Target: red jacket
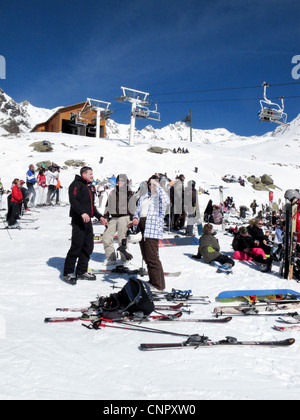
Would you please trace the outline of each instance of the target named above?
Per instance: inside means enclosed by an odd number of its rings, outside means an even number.
[[[15,185],[12,189],[12,196],[11,201],[17,203],[21,204],[22,200],[23,200],[23,196],[21,191],[17,185]]]

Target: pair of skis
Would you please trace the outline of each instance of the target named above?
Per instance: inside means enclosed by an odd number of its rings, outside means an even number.
[[[124,319],[114,320],[104,318],[93,320],[92,324],[86,327],[90,329],[94,329],[98,330],[105,327],[134,331],[155,333],[175,336],[186,337],[185,342],[173,343],[142,343],[139,347],[143,351],[156,350],[191,348],[222,346],[261,346],[282,347],[291,346],[295,341],[294,337],[284,340],[262,341],[240,341],[233,337],[228,336],[222,340],[214,341],[203,335],[196,334],[192,335],[184,334],[145,326],[140,324],[141,323],[135,324]],[[204,320],[200,322],[214,322],[217,320]],[[231,319],[225,319],[221,322],[227,322]]]
[[[296,264],[297,258],[296,253],[297,237],[297,233],[296,229],[297,225],[298,205],[300,201],[299,199],[300,197],[298,192],[294,190],[287,190],[285,194],[286,202],[286,208],[285,217],[286,221],[284,237],[283,246],[283,257],[280,269],[280,273],[285,279],[292,280],[293,278],[294,265]]]
[[[197,318],[198,319],[184,318],[182,319],[183,312],[190,312],[182,309],[184,305],[181,303],[177,305],[159,305],[155,307],[155,310],[168,310],[176,312],[172,314],[161,314],[145,316],[142,313],[141,315],[137,314],[133,316],[125,316],[118,318],[115,320],[110,320],[110,322],[131,321],[131,322],[166,321],[194,322],[203,323],[226,323],[231,321],[232,317],[218,318],[209,318],[205,319]],[[71,317],[51,317],[45,318],[44,322],[47,323],[70,322],[79,321],[89,321],[102,320],[106,319],[102,317],[100,312],[91,308],[57,308],[56,311],[69,312],[82,312],[81,316]]]
[[[114,268],[110,269],[95,269],[91,268],[87,269],[92,273],[98,275],[103,274],[107,274],[124,275],[122,274],[129,275],[138,275],[142,277],[148,275],[148,271],[142,268],[132,269],[119,265]],[[176,277],[180,276],[181,272],[166,272],[163,274],[167,277]]]
[[[251,304],[243,304],[235,306],[219,306],[214,308],[213,312],[216,316],[225,315],[259,315],[257,314],[265,315],[274,313],[277,314],[283,311],[290,310],[294,310],[300,308],[300,300],[289,300],[284,302],[278,301],[263,303],[262,302]]]
[[[11,230],[9,231],[16,230],[35,230],[39,229],[39,226],[33,226],[27,227],[29,226],[22,227],[24,226],[20,226],[13,228],[11,228],[7,226],[5,227],[0,227],[0,230]]]
[[[225,339],[214,341],[205,336],[201,336],[197,334],[188,337],[187,341],[175,343],[144,343],[140,344],[139,349],[145,351],[164,350],[177,349],[192,348],[194,349],[206,347],[224,346],[228,347],[233,346],[252,346],[285,347],[292,345],[295,341],[295,339],[291,338],[283,340],[261,341],[256,340],[254,341],[247,341],[239,340],[234,337],[227,336]]]

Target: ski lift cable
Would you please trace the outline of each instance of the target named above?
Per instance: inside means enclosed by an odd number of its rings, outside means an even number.
[[[160,101],[159,104],[163,104],[182,103],[191,103],[210,102],[224,102],[243,101],[258,101],[262,99],[260,98],[257,97],[253,98],[239,98],[219,99],[210,99],[190,100],[186,100],[166,101]],[[283,98],[288,99],[293,99],[300,98],[300,96],[286,96]],[[273,97],[269,99],[279,99],[282,97]]]
[[[261,97],[257,98],[258,97],[252,98],[240,98],[218,99],[210,99],[188,100],[164,101],[154,101],[152,102],[157,108],[157,104],[161,105],[162,104],[188,103],[214,102],[224,102],[247,101],[254,101],[261,100]],[[149,96],[159,96],[168,95],[183,94],[192,93],[209,92],[228,91],[235,90],[252,89],[261,88],[262,85],[256,85],[254,86],[247,86],[233,87],[223,88],[207,89],[188,91],[169,92],[163,93],[159,93],[149,94]],[[295,85],[300,85],[300,82],[289,82],[285,83],[279,83],[269,84],[268,82],[268,87]],[[128,106],[124,107],[116,109],[115,108],[114,113],[123,112],[131,108]],[[284,99],[296,99],[300,98],[297,94],[292,96],[284,96]],[[283,97],[271,97],[270,100],[280,99]],[[114,99],[110,100],[113,101]]]
[[[237,90],[250,89],[254,89],[261,88],[261,85],[256,85],[252,86],[247,86],[233,87],[223,88],[203,89],[197,90],[177,91],[173,92],[157,93],[149,94],[149,96],[159,96],[168,95],[183,94],[192,93],[211,92],[224,91]],[[280,83],[268,84],[268,86],[274,86],[272,87],[278,86],[299,85],[300,83],[300,82],[290,82],[286,83]]]

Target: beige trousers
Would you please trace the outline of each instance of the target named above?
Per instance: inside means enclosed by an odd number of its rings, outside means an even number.
[[[103,242],[104,249],[106,256],[106,258],[115,261],[116,259],[116,255],[114,245],[114,237],[116,232],[118,232],[118,243],[120,247],[122,244],[122,239],[126,238],[127,235],[128,225],[130,222],[130,216],[123,216],[119,217],[114,217],[108,222],[108,226],[104,233],[102,238]],[[121,252],[121,258],[124,262],[126,260]]]

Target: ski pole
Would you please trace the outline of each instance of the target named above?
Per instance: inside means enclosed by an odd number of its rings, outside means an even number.
[[[4,219],[1,214],[0,216],[5,228],[7,228],[7,225],[6,227]],[[8,229],[6,229],[9,236],[12,241],[12,238],[10,234]]]

